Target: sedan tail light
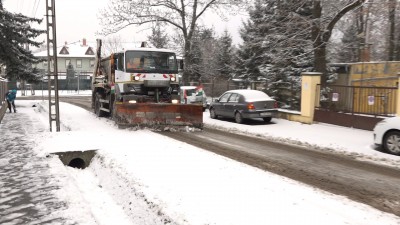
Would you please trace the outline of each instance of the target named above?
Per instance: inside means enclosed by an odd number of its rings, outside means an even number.
[[[255,107],[253,103],[249,103],[248,102],[247,107],[249,110],[254,110],[255,108]]]
[[[274,108],[278,108],[278,102],[276,100],[274,103]]]

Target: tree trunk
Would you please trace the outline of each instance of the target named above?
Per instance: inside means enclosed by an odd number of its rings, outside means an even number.
[[[190,71],[191,71],[190,69],[192,65],[191,61],[191,57],[190,53],[191,51],[191,47],[190,43],[186,38],[185,42],[184,51],[184,67],[183,71],[182,84],[184,85],[188,85],[190,80],[191,75]]]
[[[324,43],[322,35],[321,25],[320,21],[321,21],[322,12],[321,1],[314,0],[313,10],[313,14],[312,33],[311,37],[312,36],[314,52],[314,70],[317,72],[321,72],[322,74],[321,80],[321,84],[326,84],[326,43]]]
[[[321,84],[326,84],[327,77],[327,73],[326,46],[331,36],[333,28],[338,21],[348,12],[354,9],[363,4],[367,0],[357,0],[353,1],[348,4],[338,12],[326,26],[321,22],[323,18],[322,17],[322,8],[320,0],[313,0],[313,11],[312,36],[314,51],[314,71],[322,73]]]
[[[322,44],[318,47],[314,49],[314,68],[316,72],[318,72],[322,73],[321,82],[322,85],[325,85],[327,80],[327,70],[326,65],[327,67],[326,52],[326,44],[322,43],[320,43]]]
[[[395,41],[396,43],[395,36],[395,16],[396,4],[396,0],[388,0],[389,22],[389,30],[388,57],[388,61],[394,61],[395,55]]]

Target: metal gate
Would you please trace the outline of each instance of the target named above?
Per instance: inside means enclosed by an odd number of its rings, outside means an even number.
[[[328,85],[324,86],[318,85],[316,90],[319,95],[317,95],[315,112],[314,115],[314,120],[318,122],[322,122],[341,126],[352,127],[367,130],[373,130],[374,126],[385,117],[396,116],[397,87],[371,87],[355,86],[333,85]]]

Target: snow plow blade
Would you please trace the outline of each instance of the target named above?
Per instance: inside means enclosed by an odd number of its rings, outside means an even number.
[[[203,114],[202,105],[188,105],[180,104],[158,103],[116,103],[114,115],[114,119],[120,128],[129,127],[144,127],[158,129],[164,129],[170,127],[178,127],[187,126],[202,129],[203,127]]]

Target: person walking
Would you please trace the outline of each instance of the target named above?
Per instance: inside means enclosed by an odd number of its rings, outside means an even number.
[[[16,96],[16,92],[17,92],[14,88],[12,91],[11,89],[8,93],[7,92],[5,97],[7,102],[8,108],[10,113],[12,112],[11,109],[12,107],[14,111],[15,114],[16,112],[15,102]]]

